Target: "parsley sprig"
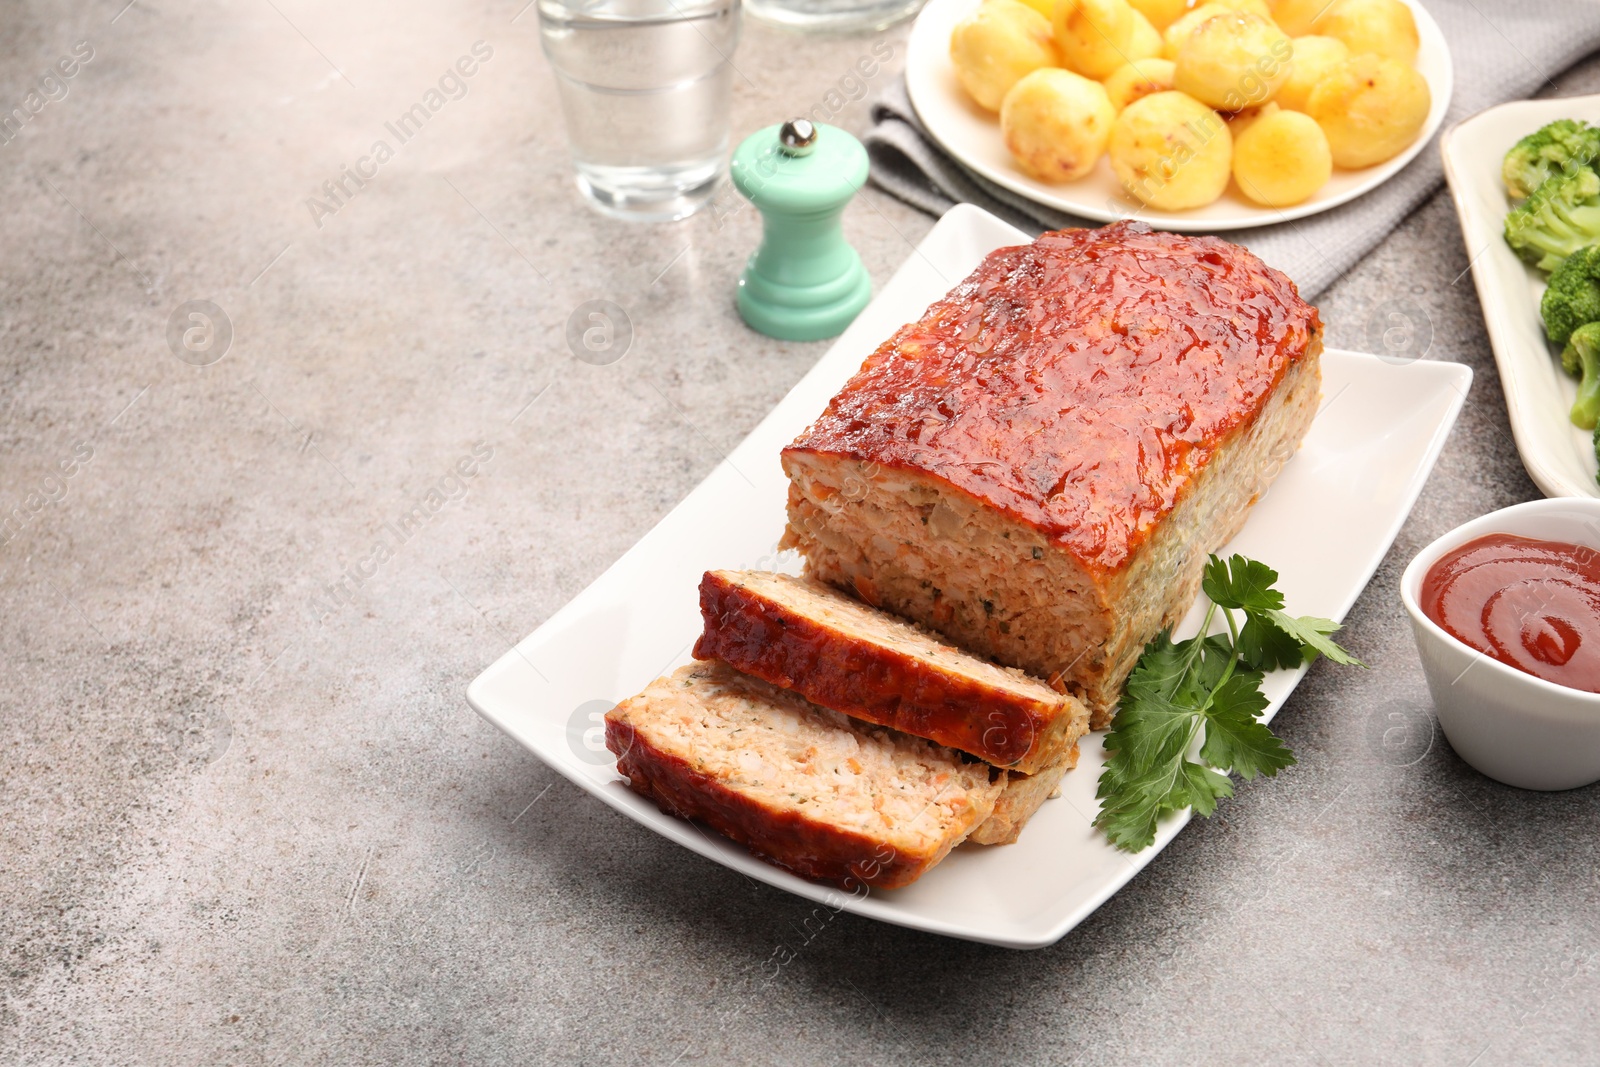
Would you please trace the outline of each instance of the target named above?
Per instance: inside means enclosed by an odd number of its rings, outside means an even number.
[[[1286,614],[1283,595],[1273,587],[1279,575],[1268,566],[1236,554],[1226,561],[1212,554],[1203,573],[1202,589],[1210,602],[1198,636],[1174,643],[1166,629],[1147,645],[1127,682],[1119,709],[1103,745],[1111,755],[1102,772],[1097,795],[1103,803],[1096,824],[1117,847],[1136,853],[1152,844],[1161,815],[1188,807],[1207,817],[1220,799],[1234,795],[1228,770],[1250,780],[1258,775],[1272,776],[1296,761],[1291,751],[1257,718],[1269,702],[1260,688],[1266,671],[1297,668],[1321,655],[1336,663],[1363,666],[1330,638],[1340,627],[1329,619]],[[1228,632],[1209,634],[1219,612]],[[1198,763],[1188,756],[1203,732]]]

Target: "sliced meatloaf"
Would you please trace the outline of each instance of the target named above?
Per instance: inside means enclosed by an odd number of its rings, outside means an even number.
[[[1059,795],[1061,783],[1066,773],[1076,766],[1079,753],[1077,744],[1054,763],[1031,775],[1022,774],[1014,771],[1007,772],[1007,781],[992,813],[969,835],[968,842],[980,845],[999,845],[1015,843],[1024,827],[1046,800]]]
[[[1196,595],[1205,555],[1230,539],[1308,429],[1320,396],[1321,320],[1288,279],[1244,249],[1217,239],[1154,232],[1139,222],[1046,234],[1030,245],[999,249],[945,297],[879,347],[782,458],[791,482],[785,545],[805,554],[809,574],[933,629],[973,652],[1047,679],[1088,703],[1096,728],[1107,724],[1126,676],[1149,638],[1181,618]]]
[[[947,748],[885,728],[863,724],[715,661],[691,664],[661,678],[606,714],[606,740],[630,786],[671,814],[704,822],[762,857],[801,876],[853,890],[861,886],[892,888],[908,885],[936,864],[992,812],[1004,785],[1002,775]]]
[[[1029,774],[1060,761],[1087,729],[1087,711],[1079,701],[1014,668],[1005,668],[963,652],[903,620],[872,608],[822,583],[771,572],[710,571],[702,579],[699,599],[705,627],[693,653],[700,659],[720,659],[749,674],[794,691],[816,704],[965,751],[993,764]]]

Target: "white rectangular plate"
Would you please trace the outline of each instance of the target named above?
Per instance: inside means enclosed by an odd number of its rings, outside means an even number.
[[[1084,741],[1079,768],[1068,775],[1061,798],[1047,802],[1015,846],[964,846],[912,887],[857,899],[795,877],[686,822],[668,816],[625,787],[601,741],[600,715],[668,669],[684,663],[700,626],[697,585],[704,570],[721,567],[789,568],[774,547],[784,524],[786,485],[778,454],[814,417],[880,341],[940,297],[996,247],[1027,242],[1025,235],[977,208],[961,205],[948,213],[838,342],[730,457],[614,566],[470,685],[467,699],[478,712],[561,773],[617,810],[703,856],[801,896],[877,919],[940,934],[1023,949],[1053,944],[1146,865],[1185,824],[1188,813],[1163,823],[1155,846],[1134,857],[1113,849],[1093,829],[1096,781],[1104,760],[1098,734]],[[1291,610],[1341,620],[1380,563],[1427,477],[1470,385],[1469,368],[1444,362],[1387,363],[1371,356],[1332,351],[1324,354],[1324,405],[1303,445],[1230,547],[1276,567]],[[1269,676],[1267,719],[1276,712],[1304,672]]]
[[[1450,128],[1442,140],[1443,159],[1504,393],[1514,439],[1529,476],[1547,496],[1600,496],[1592,435],[1573,426],[1566,415],[1576,397],[1577,381],[1563,372],[1545,336],[1538,304],[1546,286],[1544,274],[1524,264],[1504,241],[1504,220],[1510,205],[1500,172],[1505,154],[1519,139],[1555,119],[1571,117],[1600,123],[1600,95],[1569,98],[1519,101],[1490,108]]]

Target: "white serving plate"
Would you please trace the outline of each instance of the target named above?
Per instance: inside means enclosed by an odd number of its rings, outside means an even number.
[[[704,570],[721,567],[783,567],[775,547],[784,525],[786,485],[778,452],[805,427],[883,338],[920,314],[997,247],[1026,242],[1025,235],[978,208],[959,204],[941,219],[881,292],[814,368],[705,481],[600,578],[470,684],[466,697],[477,712],[588,792],[652,830],[747,876],[834,907],[920,930],[1011,947],[1030,948],[1053,944],[1146,865],[1187,821],[1187,813],[1163,823],[1155,846],[1133,857],[1112,848],[1093,828],[1096,783],[1103,761],[1100,734],[1084,740],[1079,768],[1067,776],[1062,798],[1047,802],[1015,846],[960,848],[916,885],[857,898],[802,880],[687,822],[668,816],[624,786],[598,736],[599,714],[687,659],[700,625],[696,587]],[[1439,361],[1394,365],[1371,356],[1330,351],[1324,354],[1324,405],[1299,453],[1289,462],[1230,547],[1276,567],[1292,611],[1340,619],[1353,603],[1388,549],[1434,463],[1471,383],[1468,367]],[[1275,713],[1304,672],[1270,675],[1266,718]],[[1295,788],[1293,769],[1274,787]],[[1197,609],[1186,622],[1191,633],[1199,621]]]
[[[952,157],[990,181],[1041,204],[1091,220],[1110,221],[1135,215],[1158,228],[1181,232],[1219,232],[1283,222],[1309,216],[1343,204],[1376,188],[1414,158],[1442,124],[1453,90],[1453,68],[1448,46],[1439,26],[1417,0],[1404,0],[1414,11],[1420,43],[1416,66],[1428,83],[1433,101],[1423,132],[1403,153],[1383,163],[1355,171],[1335,170],[1329,182],[1307,201],[1289,208],[1265,208],[1247,201],[1232,182],[1219,200],[1204,207],[1181,212],[1162,212],[1145,206],[1124,194],[1106,158],[1081,180],[1053,185],[1030,177],[1017,168],[1003,142],[996,116],[978,107],[962,89],[948,54],[953,27],[979,6],[980,0],[930,0],[915,22],[910,38],[906,69],[908,95],[925,129]]]
[[[1600,95],[1558,99],[1518,101],[1490,108],[1449,128],[1441,142],[1444,169],[1452,193],[1504,393],[1514,439],[1528,474],[1546,496],[1600,496],[1591,435],[1573,426],[1566,415],[1576,397],[1577,381],[1562,371],[1545,334],[1538,304],[1546,286],[1544,274],[1524,264],[1504,241],[1504,219],[1510,205],[1500,173],[1505,153],[1523,136],[1556,119],[1570,117],[1600,123]]]

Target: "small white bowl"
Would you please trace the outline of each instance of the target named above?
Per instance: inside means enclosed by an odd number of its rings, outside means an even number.
[[[1563,790],[1600,781],[1600,694],[1571,689],[1527,674],[1474,649],[1447,633],[1424,614],[1419,605],[1420,587],[1429,569],[1442,555],[1480,536],[1501,533],[1572,543],[1600,550],[1600,499],[1570,497],[1539,500],[1508,507],[1462,525],[1428,545],[1409,563],[1401,579],[1401,596],[1409,614],[1426,678],[1443,732],[1459,756],[1478,771],[1507,785],[1536,790]]]

